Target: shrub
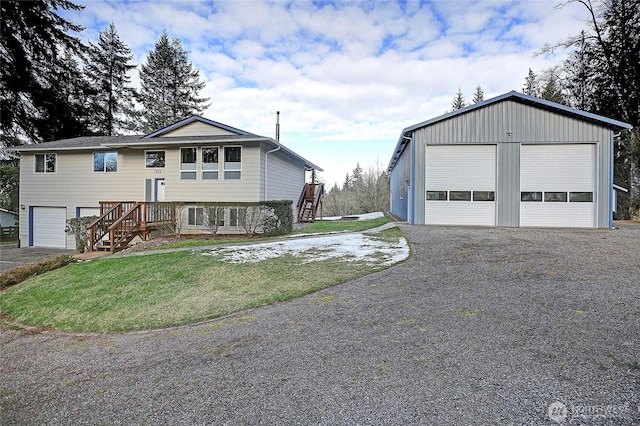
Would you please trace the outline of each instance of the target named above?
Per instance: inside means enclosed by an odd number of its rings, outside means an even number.
[[[66,266],[74,261],[74,257],[69,255],[61,255],[54,258],[41,261],[37,263],[20,266],[13,268],[6,272],[0,275],[0,289],[2,289],[22,282],[35,276]]]

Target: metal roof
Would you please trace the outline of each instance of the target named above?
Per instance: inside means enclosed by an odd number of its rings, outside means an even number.
[[[415,130],[432,125],[459,115],[465,114],[492,104],[501,102],[507,100],[511,100],[573,117],[582,120],[597,123],[614,130],[631,129],[632,127],[630,124],[595,114],[579,110],[560,104],[513,91],[504,94],[442,115],[416,124],[408,127],[402,130],[387,170],[391,171],[410,140],[406,134]]]

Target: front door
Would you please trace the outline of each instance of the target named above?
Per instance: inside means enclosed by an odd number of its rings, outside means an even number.
[[[155,201],[160,202],[166,201],[165,200],[165,179],[156,179],[155,182]]]

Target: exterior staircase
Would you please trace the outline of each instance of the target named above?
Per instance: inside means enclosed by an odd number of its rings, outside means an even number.
[[[175,208],[171,204],[163,203],[129,202],[100,202],[100,217],[87,226],[89,237],[88,245],[90,251],[101,250],[111,252],[122,250],[138,235],[145,241],[149,232],[161,223],[175,223]]]
[[[324,184],[306,183],[304,187],[297,206],[298,212],[298,223],[307,223],[315,221],[319,208],[321,212],[324,195]]]

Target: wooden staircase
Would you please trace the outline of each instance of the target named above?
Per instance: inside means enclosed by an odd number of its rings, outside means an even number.
[[[100,202],[100,217],[87,226],[89,237],[89,251],[101,250],[110,252],[114,252],[125,249],[137,235],[146,240],[149,232],[161,223],[175,223],[175,210],[174,206],[164,203],[129,202]]]
[[[298,222],[302,223],[315,222],[319,208],[321,210],[324,194],[324,184],[306,183],[304,187],[297,206],[298,212]]]

